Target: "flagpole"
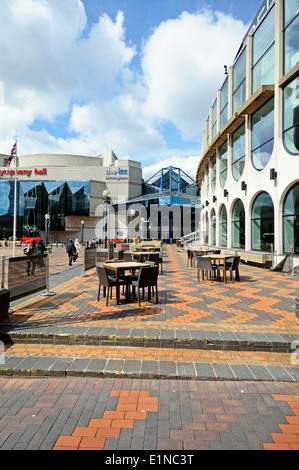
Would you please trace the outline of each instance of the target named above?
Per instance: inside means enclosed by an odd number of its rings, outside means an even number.
[[[15,165],[15,170],[14,189],[14,207],[13,226],[13,257],[15,257],[16,236],[16,231],[17,211],[17,163],[18,159],[17,154],[17,139],[16,141],[16,146]]]

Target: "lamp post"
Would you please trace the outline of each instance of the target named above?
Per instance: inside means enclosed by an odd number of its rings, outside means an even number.
[[[107,189],[103,191],[103,203],[104,207],[105,227],[105,249],[107,248],[109,235],[109,220],[110,210],[111,192]]]
[[[84,244],[83,243],[84,235],[84,222],[85,221],[81,220],[81,232],[80,243]]]
[[[131,238],[133,242],[133,221],[135,214],[135,210],[133,209],[130,210],[131,222],[131,236],[132,234]]]
[[[45,246],[47,247],[49,235],[50,221],[50,216],[49,214],[45,214]]]

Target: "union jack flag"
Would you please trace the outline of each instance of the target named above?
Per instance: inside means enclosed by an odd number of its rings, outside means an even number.
[[[13,158],[16,157],[16,146],[17,142],[14,143],[16,144],[14,144],[9,157],[8,160],[7,167],[8,169],[10,165]]]

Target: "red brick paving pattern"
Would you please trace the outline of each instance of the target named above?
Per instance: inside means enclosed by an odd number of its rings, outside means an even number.
[[[120,438],[121,429],[126,428],[133,428],[136,420],[146,420],[148,411],[158,412],[159,399],[156,397],[150,397],[150,391],[144,391],[112,390],[110,396],[118,396],[118,403],[115,410],[109,411],[105,411],[102,419],[91,419],[89,423],[88,427],[76,427],[71,436],[60,436],[52,450],[103,450],[105,446],[108,437]]]

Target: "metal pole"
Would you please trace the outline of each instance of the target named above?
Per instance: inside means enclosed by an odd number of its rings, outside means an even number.
[[[3,290],[5,283],[5,256],[1,256],[1,264],[2,268],[1,277],[1,287]]]
[[[14,189],[14,206],[13,225],[13,257],[15,257],[15,253],[16,235],[16,229],[17,209],[17,166],[18,161],[17,152],[17,140],[16,143],[16,147],[15,166],[15,170]]]
[[[46,261],[46,292],[41,294],[43,296],[49,296],[56,295],[56,293],[54,292],[50,292],[49,287],[49,255],[47,255],[45,259]]]

